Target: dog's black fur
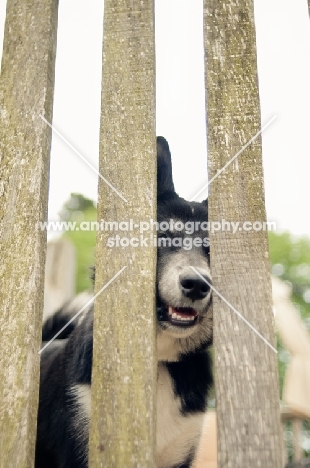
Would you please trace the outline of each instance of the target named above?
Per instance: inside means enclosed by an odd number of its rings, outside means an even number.
[[[190,468],[195,457],[207,402],[207,392],[212,382],[211,365],[207,350],[212,338],[211,291],[203,279],[210,283],[209,254],[205,231],[197,230],[189,236],[182,232],[158,231],[158,238],[169,245],[158,247],[157,282],[157,308],[158,322],[157,327],[158,371],[157,402],[157,468]],[[73,323],[42,353],[39,413],[35,468],[87,468],[87,448],[92,357],[93,309],[91,305],[86,312]],[[172,177],[171,157],[168,144],[163,137],[157,137],[158,170],[158,222],[166,221],[199,222],[207,221],[207,203],[187,202],[175,193]],[[43,329],[43,341],[51,339],[78,310],[81,304],[75,303],[60,310],[45,323]],[[177,237],[183,239],[187,237],[204,239],[203,244],[188,250],[183,247],[170,245],[168,240]]]

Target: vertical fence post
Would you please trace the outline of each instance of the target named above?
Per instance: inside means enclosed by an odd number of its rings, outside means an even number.
[[[57,0],[26,0],[19,2],[8,0],[5,29],[0,90],[0,178],[1,182],[0,225],[1,258],[0,267],[1,286],[0,290],[1,300],[0,328],[1,332],[0,381],[0,467],[33,467],[39,377],[39,350],[41,339],[41,325],[43,306],[44,269],[46,242],[46,233],[36,228],[36,222],[46,218],[49,168],[49,154],[51,138],[50,130],[40,118],[39,113],[51,121],[54,75],[57,20]]]
[[[144,233],[148,246],[127,246],[127,239],[135,237],[141,241],[139,230],[135,225],[142,221],[156,220],[156,150],[155,127],[155,89],[154,8],[153,1],[134,0],[105,0],[104,25],[100,166],[100,173],[126,200],[122,199],[106,182],[100,179],[99,187],[98,220],[113,221],[117,223],[133,221],[133,230],[123,224],[119,230],[98,233],[96,255],[96,293],[125,267],[120,274],[96,299],[95,310],[92,389],[92,404],[89,463],[91,467],[105,466],[110,467],[142,468],[155,467],[155,406],[156,384],[155,321],[155,285],[156,251],[150,244],[150,232]],[[115,247],[107,247],[108,238],[115,238]],[[125,239],[117,241],[116,236]]]
[[[277,367],[277,354],[214,292],[214,318],[215,378],[217,401],[218,435],[218,458],[219,468],[251,467],[282,468],[282,435],[280,421]],[[242,230],[242,223],[246,221],[263,223],[266,219],[265,211],[261,149],[261,140],[259,136],[219,175],[210,183],[209,208],[209,220],[216,221],[240,222],[237,233],[225,230],[210,235],[212,273],[215,288],[271,345],[275,345],[271,298],[267,231]],[[206,92],[208,135],[208,164],[210,181],[260,129],[260,113],[257,72],[253,0],[204,0],[204,22],[206,69]]]

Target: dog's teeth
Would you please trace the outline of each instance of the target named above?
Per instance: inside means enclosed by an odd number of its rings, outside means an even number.
[[[173,307],[169,306],[168,310],[168,314],[171,318],[175,320],[180,321],[186,322],[193,321],[195,320],[195,316],[187,315],[189,316],[180,315],[173,310],[175,310]]]

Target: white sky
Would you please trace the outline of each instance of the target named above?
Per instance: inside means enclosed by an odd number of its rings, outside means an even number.
[[[278,229],[287,229],[296,234],[310,234],[309,208],[310,142],[310,25],[306,0],[256,0],[255,5],[262,124],[266,123],[275,113],[279,116],[263,135],[263,148],[267,212],[269,220],[277,221]],[[173,170],[176,189],[180,195],[189,198],[207,182],[204,104],[204,86],[202,24],[202,0],[156,0],[157,110],[157,134],[167,137],[173,156]],[[60,0],[54,117],[54,125],[96,168],[98,160],[103,0]],[[60,208],[71,192],[80,192],[95,200],[97,189],[97,176],[55,135],[53,139],[52,152],[49,213],[51,219],[56,219]],[[0,43],[2,39],[5,11],[5,0],[0,0]]]

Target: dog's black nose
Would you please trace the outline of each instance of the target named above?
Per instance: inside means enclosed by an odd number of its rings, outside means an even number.
[[[210,280],[207,276],[203,275],[199,276],[199,275],[193,272],[194,273],[185,273],[179,276],[182,292],[185,296],[193,300],[197,300],[202,299],[206,297],[210,289],[209,284]]]

